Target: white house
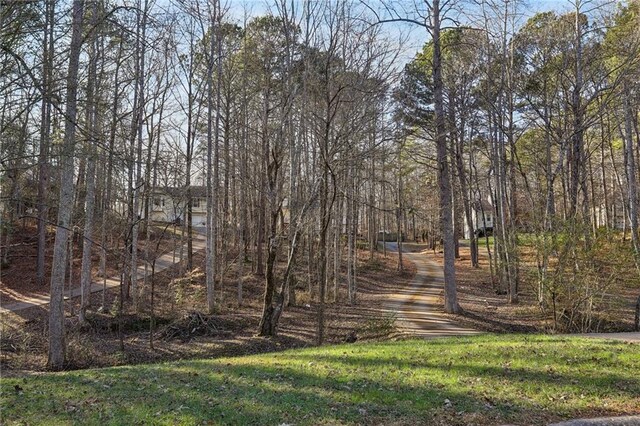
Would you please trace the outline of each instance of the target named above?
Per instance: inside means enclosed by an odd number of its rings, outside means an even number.
[[[471,213],[474,229],[470,231],[466,219],[464,223],[464,233],[466,239],[470,239],[473,232],[483,230],[494,227],[494,207],[489,201],[474,202],[471,207]]]
[[[164,222],[184,221],[186,217],[188,199],[187,198],[187,190],[183,187],[164,187],[153,189],[151,218],[153,221]],[[202,186],[193,186],[190,188],[192,203],[192,224],[195,226],[206,226],[206,187]]]

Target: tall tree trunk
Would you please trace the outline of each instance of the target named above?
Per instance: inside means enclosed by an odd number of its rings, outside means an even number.
[[[107,221],[111,217],[109,213],[111,206],[111,196],[113,181],[113,176],[112,172],[113,168],[114,151],[118,121],[118,114],[120,81],[119,76],[123,51],[123,40],[121,37],[116,60],[114,74],[114,80],[113,101],[111,106],[112,116],[109,133],[108,157],[106,167],[106,179],[104,203],[104,208],[102,209],[101,232],[101,260],[100,273],[103,279],[103,286],[101,308],[106,310],[107,258],[108,253],[106,249]]]
[[[278,248],[279,248],[277,230],[277,225],[280,211],[279,204],[277,199],[278,191],[277,187],[278,183],[278,174],[279,166],[276,159],[269,164],[268,171],[268,183],[270,214],[269,215],[269,240],[267,255],[265,282],[265,289],[263,297],[263,310],[261,320],[259,326],[259,335],[264,336],[272,336],[275,332],[276,325],[273,320],[274,308],[273,304],[276,287],[276,264]]]
[[[187,91],[187,132],[186,136],[185,181],[187,203],[185,215],[187,248],[187,271],[193,270],[193,197],[191,187],[191,180],[193,157],[194,147],[196,135],[194,112],[194,107],[196,95],[193,88],[195,71],[195,40],[193,28],[191,28],[190,34],[190,40]]]
[[[146,27],[148,11],[148,1],[144,0],[144,5],[138,0],[138,8],[136,42],[136,80],[137,102],[135,106],[135,119],[132,134],[132,153],[135,159],[135,171],[132,182],[134,186],[132,191],[131,233],[130,266],[129,271],[130,277],[130,293],[135,311],[139,311],[138,270],[138,244],[140,216],[141,212],[140,206],[143,188],[142,167],[142,150],[143,144],[142,135],[144,122],[145,106],[145,67],[146,45]],[[133,153],[135,144],[135,155]]]
[[[455,271],[455,244],[453,230],[451,200],[452,193],[451,188],[449,168],[447,157],[447,140],[444,111],[441,46],[440,33],[440,0],[432,0],[431,26],[433,45],[433,59],[432,68],[434,87],[434,101],[436,138],[440,207],[440,221],[444,246],[444,310],[449,313],[458,313],[460,309],[457,298]]]
[[[48,218],[48,202],[47,197],[49,177],[49,161],[51,118],[52,107],[51,102],[54,43],[54,38],[55,0],[46,0],[45,5],[45,22],[43,48],[42,95],[40,147],[38,161],[38,193],[37,197],[38,215],[38,246],[36,268],[36,279],[39,286],[45,286],[45,269],[46,241]]]
[[[82,323],[86,322],[86,311],[90,305],[91,279],[91,266],[92,236],[94,224],[96,182],[96,162],[95,158],[97,142],[97,104],[95,91],[97,84],[98,39],[96,34],[98,19],[98,0],[93,0],[91,15],[91,25],[94,29],[89,53],[89,70],[87,80],[87,107],[86,116],[88,139],[86,147],[87,158],[85,208],[85,220],[82,245],[83,245],[81,270],[81,303],[79,315],[79,321]]]
[[[551,141],[551,134],[552,132],[550,107],[548,105],[546,83],[545,81],[545,102],[544,110],[545,132],[545,166],[546,188],[546,202],[544,228],[546,232],[552,229],[555,219],[555,204],[554,181],[554,174],[552,168]]]
[[[343,211],[343,207],[345,203],[343,196],[337,200],[335,207],[336,211],[334,221],[334,230],[333,235],[334,239],[333,244],[333,298],[333,302],[337,302],[339,293],[340,273],[340,267],[342,256],[342,246],[341,241],[343,220],[344,216]]]
[[[571,105],[573,117],[572,148],[571,152],[569,196],[569,217],[575,220],[578,209],[578,194],[583,185],[586,180],[586,174],[582,173],[587,165],[583,163],[585,159],[584,148],[584,114],[582,102],[583,81],[582,46],[582,33],[581,12],[582,0],[575,0],[575,7],[574,27],[575,33],[575,58],[574,65],[575,79],[572,95]],[[584,199],[583,202],[586,206],[588,199],[588,194],[583,190]],[[588,215],[582,218],[584,222],[588,221]]]
[[[325,312],[326,272],[327,266],[326,258],[327,254],[327,227],[330,214],[328,211],[328,203],[329,190],[328,185],[329,173],[328,169],[327,158],[323,154],[323,169],[320,199],[320,215],[321,221],[320,236],[318,251],[318,280],[319,292],[317,312],[317,344],[322,345],[324,341],[325,327],[325,320],[324,318]],[[324,143],[328,145],[328,133],[327,138]],[[325,145],[324,149],[326,154],[327,148]]]
[[[640,269],[640,238],[638,230],[638,200],[637,179],[636,175],[637,169],[635,158],[633,134],[632,129],[632,117],[633,113],[628,94],[624,98],[625,122],[625,158],[628,192],[629,218],[632,244],[637,264]],[[631,93],[625,89],[625,93]]]
[[[397,158],[397,195],[396,218],[396,236],[398,255],[398,260],[397,271],[403,271],[403,244],[401,221],[403,206],[403,201],[402,197],[403,191],[402,168],[402,163],[401,158],[403,149],[403,145],[402,141],[399,141],[397,149],[398,149]]]
[[[69,64],[66,82],[67,84],[64,137],[62,149],[60,191],[60,198],[52,268],[50,296],[48,365],[49,369],[61,369],[65,362],[65,337],[63,296],[67,255],[66,245],[68,240],[73,202],[74,153],[75,149],[75,126],[77,114],[77,101],[79,58],[81,50],[84,6],[84,0],[74,0],[72,8],[72,33],[69,54]]]
[[[219,4],[216,0],[213,6],[214,10],[211,19],[212,29],[210,39],[207,78],[207,106],[208,110],[207,121],[207,163],[206,167],[207,173],[206,181],[207,191],[207,223],[206,266],[207,311],[213,314],[215,302],[215,282],[217,274],[217,217],[218,190],[217,186],[219,119],[219,87],[215,102],[214,99],[214,66],[218,40],[220,36],[219,23]],[[219,75],[217,80],[219,86]],[[216,115],[214,120],[214,110]]]

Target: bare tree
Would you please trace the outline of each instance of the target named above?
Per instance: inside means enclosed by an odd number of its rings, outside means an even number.
[[[461,312],[457,299],[455,272],[455,254],[456,238],[454,234],[451,181],[447,151],[447,134],[444,101],[442,70],[441,24],[447,13],[453,6],[453,2],[447,1],[441,4],[440,0],[423,0],[412,5],[406,14],[405,8],[392,4],[386,4],[384,9],[388,16],[384,16],[369,7],[376,17],[375,24],[402,22],[413,24],[425,28],[431,37],[433,46],[432,68],[434,115],[434,129],[437,153],[440,208],[440,225],[444,247],[444,308],[446,312],[453,313]]]
[[[52,269],[50,297],[48,366],[52,369],[61,369],[65,362],[65,347],[64,306],[63,300],[64,282],[67,259],[67,251],[66,246],[69,234],[73,204],[73,192],[74,160],[76,125],[79,59],[82,43],[82,37],[84,6],[84,0],[74,0],[72,10],[72,31],[69,55],[69,63],[66,80],[67,84],[64,137],[62,156],[62,165],[60,187],[60,200],[54,250]]]

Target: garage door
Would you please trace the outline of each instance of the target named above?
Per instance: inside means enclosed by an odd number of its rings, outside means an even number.
[[[192,213],[192,225],[195,226],[205,226],[206,224],[206,214],[200,213]]]

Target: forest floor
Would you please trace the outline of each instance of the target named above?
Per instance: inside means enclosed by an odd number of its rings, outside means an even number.
[[[518,304],[509,304],[507,294],[497,290],[492,280],[486,249],[480,248],[479,268],[472,268],[469,248],[460,246],[460,258],[456,260],[456,277],[459,303],[464,311],[463,315],[447,316],[468,327],[499,333],[519,332],[530,333],[538,332],[555,333],[552,314],[542,312],[537,302],[535,288],[537,280],[535,259],[525,246],[522,250],[520,276],[519,300]],[[640,284],[636,275],[632,280],[622,276],[612,282],[610,287],[603,292],[600,306],[596,305],[593,323],[596,327],[589,332],[632,332],[637,297],[640,293]],[[443,252],[426,251],[427,257],[442,266]],[[628,273],[634,274],[635,269],[630,265]],[[603,281],[610,278],[603,276]]]
[[[53,245],[55,236],[54,227],[49,227],[48,232],[45,256],[47,260],[45,264],[45,282],[42,286],[38,284],[36,274],[37,240],[37,226],[33,223],[25,223],[13,230],[10,240],[10,244],[2,246],[3,256],[6,260],[2,265],[0,279],[0,299],[3,308],[11,310],[18,310],[31,305],[40,305],[48,303],[49,295],[49,281],[51,273],[51,259],[53,255]],[[150,228],[149,249],[149,260],[172,252],[180,247],[181,230],[156,224]],[[66,275],[72,278],[65,287],[65,298],[79,289],[81,269],[82,243],[81,233],[76,232],[73,239],[71,273],[67,267]],[[95,246],[92,255],[92,271],[93,281],[102,283],[102,277],[99,270],[101,258],[101,252]],[[118,263],[121,259],[111,253],[107,257],[105,277],[112,278],[119,274]],[[147,244],[145,233],[141,233],[139,244],[139,262],[144,265]],[[110,235],[108,243],[114,245],[116,238]],[[138,272],[143,271],[145,267],[141,267]],[[25,306],[17,305],[24,302]]]
[[[193,360],[34,375],[1,379],[3,390],[0,401],[4,424],[57,424],[118,425],[123,424],[194,425],[198,424],[323,425],[387,424],[392,425],[544,425],[565,419],[639,414],[640,400],[640,345],[603,340],[531,335],[485,335],[476,336],[334,345],[251,356]]]
[[[126,302],[121,316],[117,314],[120,301],[118,287],[111,288],[105,293],[104,310],[89,312],[89,326],[80,325],[77,320],[79,297],[66,300],[69,368],[101,367],[181,359],[252,354],[314,345],[317,326],[315,297],[305,259],[301,259],[297,269],[297,299],[295,305],[287,308],[281,320],[278,336],[274,338],[256,337],[262,305],[264,278],[253,274],[249,262],[240,268],[237,257],[229,247],[223,281],[216,284],[216,311],[214,315],[203,315],[205,308],[204,257],[202,252],[195,252],[194,259],[195,270],[184,273],[184,264],[168,268],[156,274],[153,305],[153,322],[151,318],[151,288],[141,286],[141,309],[137,312]],[[459,300],[464,311],[463,315],[452,316],[442,313],[442,288],[441,253],[426,251],[422,245],[404,244],[403,272],[397,270],[397,253],[388,250],[386,257],[378,252],[371,257],[368,251],[360,251],[358,262],[358,299],[356,305],[348,305],[345,289],[341,287],[334,303],[332,284],[328,290],[328,302],[326,310],[326,343],[339,343],[348,341],[405,339],[409,336],[429,337],[454,334],[472,334],[477,331],[504,332],[548,332],[550,319],[541,314],[528,287],[521,288],[520,304],[508,305],[506,296],[497,293],[492,285],[486,257],[481,257],[480,269],[471,268],[467,250],[462,246],[460,259],[456,262]],[[1,315],[0,364],[3,374],[18,375],[43,370],[46,364],[48,307],[44,305]],[[33,294],[34,274],[24,262],[29,261],[32,269],[34,253],[21,260],[15,251],[11,267],[3,272],[0,289],[3,307],[7,301],[6,293],[14,294],[14,299]],[[631,304],[621,304],[620,310],[611,314],[625,320],[606,323],[614,325],[602,331],[629,331],[632,315],[632,290],[627,297]],[[161,242],[158,253],[176,250],[179,239],[171,237]],[[102,305],[102,291],[91,295],[93,309]],[[34,249],[29,232],[23,232],[23,238],[31,243],[16,246]],[[74,270],[79,270],[79,249],[74,247]],[[339,282],[345,282],[346,269],[343,261]],[[237,299],[240,277],[242,282],[242,304]]]
[[[109,288],[105,295],[105,309],[101,312],[89,311],[89,327],[78,324],[79,297],[66,300],[68,357],[69,368],[88,368],[190,358],[213,357],[259,353],[314,345],[316,334],[316,305],[308,287],[306,265],[300,265],[298,275],[297,304],[286,309],[282,317],[278,335],[274,338],[256,337],[262,305],[264,278],[251,273],[249,263],[242,268],[242,304],[238,305],[237,294],[240,269],[235,255],[229,253],[224,279],[216,288],[216,311],[214,315],[202,315],[205,310],[204,255],[198,251],[194,255],[195,270],[182,274],[180,265],[156,273],[153,310],[154,324],[153,349],[150,342],[151,312],[151,292],[149,286],[141,288],[141,311],[135,312],[127,302],[122,315],[117,315],[119,304],[119,288]],[[326,312],[326,343],[340,343],[346,341],[402,338],[406,336],[396,325],[396,316],[385,304],[390,294],[409,289],[415,270],[411,262],[405,261],[403,272],[398,273],[396,258],[375,253],[371,259],[368,252],[360,252],[358,264],[358,298],[356,306],[347,305],[345,291],[340,287],[336,303],[332,301],[333,289],[329,288]],[[12,312],[6,312],[1,316],[0,365],[4,375],[20,375],[46,369],[48,305],[43,305]],[[16,268],[12,268],[10,286],[5,284],[4,275],[0,288],[16,291]],[[102,292],[92,293],[91,299],[94,309],[102,305]],[[346,270],[343,264],[340,277],[343,283]],[[27,284],[25,293],[29,294],[30,288]]]

